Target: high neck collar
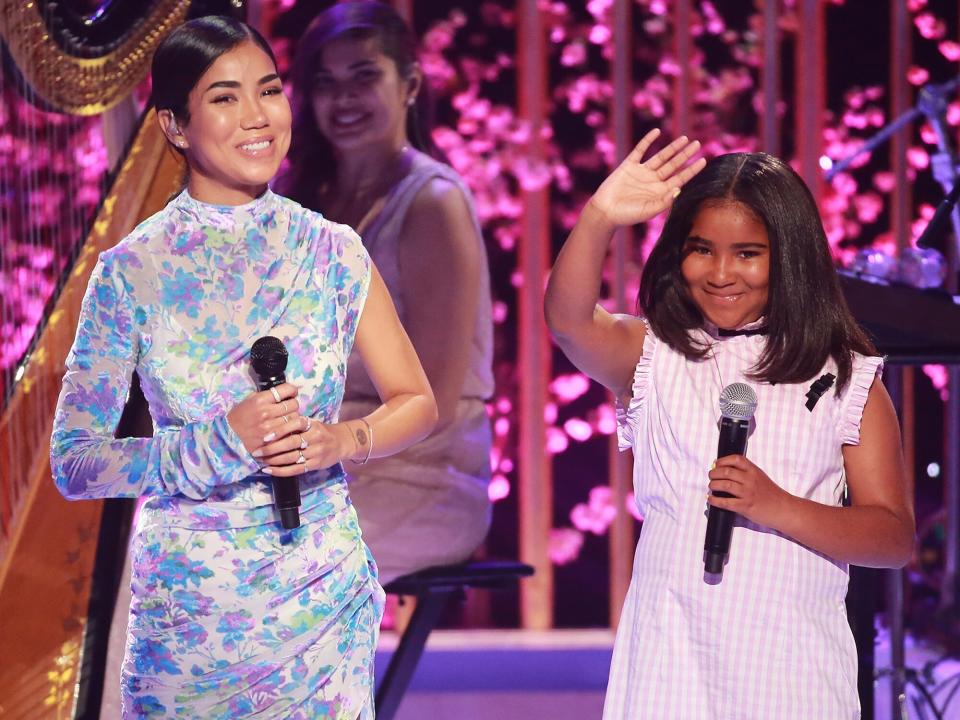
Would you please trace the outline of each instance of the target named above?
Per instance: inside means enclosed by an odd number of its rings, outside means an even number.
[[[174,201],[174,205],[177,209],[186,214],[199,223],[225,229],[233,228],[238,221],[259,217],[271,207],[276,197],[268,187],[262,194],[248,202],[238,205],[223,205],[203,202],[192,197],[185,188]]]
[[[767,321],[765,316],[762,316],[756,320],[745,324],[735,329],[718,328],[716,325],[705,319],[703,325],[703,329],[709,336],[715,340],[726,340],[735,337],[764,337],[767,333],[766,325]]]

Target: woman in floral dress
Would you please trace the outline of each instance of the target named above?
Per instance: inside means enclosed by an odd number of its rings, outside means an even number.
[[[67,498],[145,497],[132,546],[132,601],[122,680],[124,718],[373,718],[373,657],[383,596],[369,552],[362,541],[340,463],[390,455],[430,433],[437,411],[429,385],[382,282],[355,232],[272,192],[267,187],[289,146],[291,116],[268,44],[249,27],[228,18],[202,18],[180,27],[158,48],[153,65],[153,98],[166,139],[186,158],[190,172],[186,190],[99,259],[86,294],[57,409],[50,453],[55,481]],[[366,417],[338,423],[347,358],[353,348],[359,353],[384,402]],[[268,334],[283,340],[288,351],[287,383],[257,393],[249,358],[251,343]],[[134,371],[140,378],[155,426],[152,439],[113,437]],[[299,476],[302,499],[300,528],[282,530],[274,508],[270,477]]]

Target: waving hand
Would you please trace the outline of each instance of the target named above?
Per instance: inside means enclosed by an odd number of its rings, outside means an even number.
[[[656,128],[645,135],[626,158],[601,185],[590,200],[595,209],[601,212],[610,224],[616,226],[632,225],[646,221],[669,207],[680,188],[704,167],[706,160],[701,158],[688,166],[683,165],[700,149],[700,143],[681,136],[645,161],[642,157],[660,134]]]

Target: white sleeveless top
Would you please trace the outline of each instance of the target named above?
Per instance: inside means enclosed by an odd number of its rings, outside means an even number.
[[[474,225],[481,259],[479,297],[471,344],[470,358],[460,397],[484,400],[492,396],[494,389],[492,366],[493,346],[492,317],[492,304],[487,256],[471,193],[461,177],[450,167],[418,152],[409,173],[394,187],[378,215],[362,233],[363,243],[384,280],[395,305],[402,324],[407,324],[407,313],[400,288],[401,272],[398,243],[408,209],[419,192],[433,178],[444,178],[457,186],[466,198]],[[349,359],[344,400],[376,398],[377,393],[355,352]]]
[[[854,356],[852,378],[839,396],[830,387],[810,412],[805,406],[811,383],[825,372],[838,372],[832,360],[808,383],[770,385],[745,377],[764,347],[765,336],[702,337],[714,345],[717,360],[689,361],[648,330],[629,405],[618,416],[620,448],[634,448],[634,494],[644,521],[635,557],[632,579],[618,629],[604,713],[605,719],[676,718],[691,720],[774,719],[780,720],[859,719],[856,650],[844,607],[849,568],[768,528],[738,518],[721,581],[712,584],[705,578],[703,559],[709,469],[717,454],[720,388],[733,382],[746,382],[757,391],[758,404],[745,455],[789,493],[829,505],[840,505],[845,486],[842,445],[859,443],[860,419],[872,383],[883,367],[881,358]]]

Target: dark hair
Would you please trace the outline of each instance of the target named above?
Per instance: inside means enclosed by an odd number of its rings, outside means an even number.
[[[820,371],[830,356],[838,366],[837,393],[849,382],[852,366],[852,352],[876,356],[876,349],[851,314],[844,299],[814,198],[800,177],[784,161],[764,153],[735,153],[715,157],[685,186],[675,200],[660,237],[643,268],[637,307],[647,318],[654,333],[674,349],[692,359],[705,359],[710,347],[692,337],[690,331],[703,325],[704,317],[690,295],[681,273],[684,243],[701,208],[732,203],[742,205],[764,224],[770,245],[769,293],[765,312],[768,334],[765,348],[751,374],[752,379],[773,383],[797,383],[809,380]]]
[[[188,21],[174,30],[161,42],[153,56],[151,72],[152,85],[151,102],[157,110],[169,110],[181,125],[188,125],[190,118],[188,104],[189,94],[203,75],[219,57],[245,42],[255,42],[277,65],[273,50],[259,32],[236,19],[226,16],[205,16]]]
[[[308,207],[315,205],[316,190],[335,178],[336,162],[332,146],[318,128],[310,100],[316,63],[326,45],[334,40],[344,38],[356,40],[374,39],[382,53],[394,62],[400,77],[406,79],[412,74],[417,62],[417,41],[412,30],[394,8],[387,4],[373,0],[361,0],[338,3],[315,17],[299,41],[292,70],[294,117],[288,170],[280,180],[281,192]],[[439,159],[444,159],[430,138],[431,104],[425,87],[421,87],[414,105],[407,110],[406,129],[408,139],[414,147]]]

